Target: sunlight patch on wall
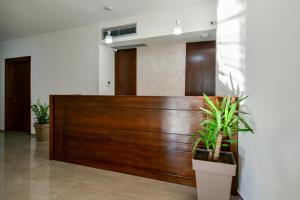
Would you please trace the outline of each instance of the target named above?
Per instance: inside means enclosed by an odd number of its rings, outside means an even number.
[[[245,90],[245,42],[246,38],[245,33],[245,13],[246,5],[245,0],[219,0],[217,17],[218,15],[217,42],[217,86],[216,90],[218,95],[224,95],[229,93],[231,94],[238,95]]]

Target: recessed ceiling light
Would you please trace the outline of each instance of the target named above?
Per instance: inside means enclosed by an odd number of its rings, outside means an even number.
[[[203,38],[207,38],[211,35],[208,33],[204,33],[200,35],[202,39]]]
[[[106,6],[105,8],[104,6],[104,10],[108,11],[112,11],[114,9],[110,6]]]

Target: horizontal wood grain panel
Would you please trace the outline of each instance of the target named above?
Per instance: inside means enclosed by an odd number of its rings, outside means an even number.
[[[73,157],[65,160],[65,162],[69,162],[71,163],[83,165],[97,168],[107,170],[123,173],[154,179],[180,184],[191,186],[195,186],[195,179],[194,177],[190,177],[178,176],[173,174],[163,173],[157,172],[159,171],[146,170],[133,167],[118,165],[110,163],[104,162],[100,162],[96,160],[86,160],[79,158]]]
[[[108,128],[90,127],[72,125],[65,125],[64,128],[64,133],[67,134],[79,135],[85,137],[92,137],[95,139],[98,137],[111,136],[120,137],[131,138],[135,138],[141,140],[149,140],[162,141],[171,142],[182,143],[191,144],[193,141],[192,137],[191,139],[191,134],[180,134],[170,133],[156,132],[146,131],[124,130]]]
[[[101,96],[77,95],[54,95],[56,103],[58,101],[62,103],[69,100],[72,100],[72,104],[67,103],[66,106],[96,106],[108,108],[140,108],[144,109],[146,108],[153,109],[163,109],[186,110],[190,110],[199,111],[199,106],[204,106],[203,97],[163,97],[159,96],[155,97],[151,96]],[[85,100],[88,99],[88,101]]]
[[[115,146],[108,142],[108,143],[103,142],[99,146],[99,143],[89,142],[81,142],[81,141],[68,138],[65,143],[66,147],[65,158],[73,157],[76,156],[83,159],[90,160],[95,160],[99,162],[105,162],[112,163],[116,165],[129,166],[133,166],[136,168],[147,170],[158,171],[162,173],[170,173],[175,175],[188,176],[192,177],[194,174],[194,172],[188,168],[191,166],[192,159],[192,155],[191,153],[158,149],[153,148],[153,149],[136,148],[135,146],[129,145],[121,145]],[[179,166],[178,163],[182,163]]]
[[[105,133],[104,134],[100,133],[94,134],[83,134],[79,132],[75,131],[74,132],[64,131],[65,133],[65,140],[73,140],[77,139],[81,141],[82,142],[102,144],[104,142],[107,144],[113,145],[117,143],[119,145],[129,145],[134,147],[135,148],[143,148],[144,150],[156,148],[157,149],[163,149],[176,151],[191,152],[192,148],[192,144],[190,143],[172,142],[163,140],[153,139],[145,139],[141,137],[140,138],[136,137],[130,137],[118,136],[118,134],[114,135],[110,135]],[[170,135],[172,134],[167,134]]]
[[[199,121],[198,120],[203,114],[199,111],[171,110],[147,109],[112,108],[90,107],[85,107],[83,106],[79,108],[73,106],[71,107],[67,107],[64,114],[65,118],[64,120],[66,125],[80,125],[97,127],[104,128],[111,128],[115,129],[128,130],[147,131],[171,133],[186,134],[190,134],[195,127],[199,126]],[[184,122],[189,121],[189,124]]]

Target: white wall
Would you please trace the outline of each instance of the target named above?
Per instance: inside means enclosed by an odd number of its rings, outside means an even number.
[[[31,56],[31,72],[32,78],[31,83],[32,101],[35,102],[39,97],[43,102],[48,102],[49,94],[98,94],[99,88],[99,73],[98,68],[99,64],[98,41],[99,41],[98,32],[98,26],[90,26],[47,34],[0,42],[0,100],[0,129],[4,129],[4,59],[6,58],[24,56]]]
[[[137,49],[137,95],[146,96],[185,96],[185,78],[186,46],[185,42],[180,44],[176,44],[163,46],[151,47],[143,47]]]
[[[99,45],[99,90],[99,94],[104,95],[114,95],[115,93],[115,55],[113,49],[109,47],[107,47],[103,45]]]
[[[185,73],[186,51],[186,43],[181,43],[179,44],[153,46],[141,47],[137,48],[137,95],[144,96],[185,96]],[[100,45],[100,81],[99,94],[104,95],[114,95],[115,91],[114,84],[115,84],[114,75],[115,66],[114,61],[114,53],[112,48]],[[110,81],[110,86],[106,83]]]
[[[298,126],[300,119],[299,93],[300,89],[299,78],[300,71],[299,48],[300,41],[299,37],[300,31],[298,20],[300,16],[299,10],[300,2],[295,0],[284,1],[280,0],[219,0],[218,9],[218,29],[217,40],[219,80],[216,93],[221,94],[226,93],[226,84],[231,85],[228,76],[231,71],[234,85],[240,84],[240,89],[250,96],[244,107],[252,113],[251,121],[255,129],[256,135],[240,135],[239,151],[240,155],[240,177],[239,190],[246,200],[294,200],[299,199],[300,193],[299,187],[300,183],[300,161],[299,157],[300,151],[300,138]]]

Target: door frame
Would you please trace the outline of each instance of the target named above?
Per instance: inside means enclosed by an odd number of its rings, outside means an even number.
[[[6,58],[5,61],[5,95],[4,100],[5,104],[4,117],[4,130],[7,131],[7,116],[8,110],[7,95],[9,86],[8,83],[7,75],[8,69],[7,71],[8,65],[9,64],[7,63],[12,62],[29,61],[29,72],[30,70],[29,77],[30,86],[29,89],[29,100],[31,103],[31,56],[25,56],[23,57]],[[28,131],[28,134],[31,134],[31,110],[28,115],[29,121],[28,130],[25,131]]]

